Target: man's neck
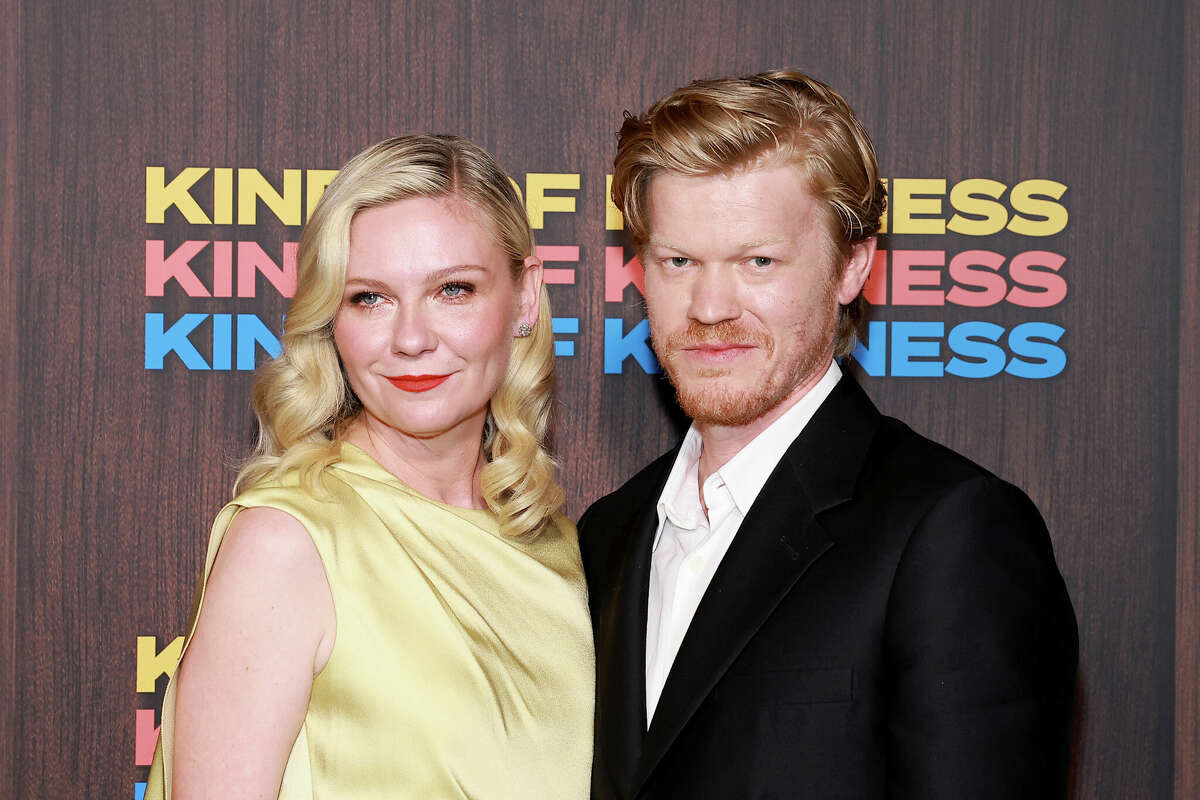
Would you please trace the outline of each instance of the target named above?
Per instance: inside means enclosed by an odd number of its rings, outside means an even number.
[[[824,369],[801,383],[782,401],[762,416],[745,425],[739,426],[725,426],[695,421],[695,426],[701,437],[702,447],[697,467],[697,475],[703,506],[703,487],[707,478],[726,464],[753,440],[800,401],[821,381],[825,374]]]

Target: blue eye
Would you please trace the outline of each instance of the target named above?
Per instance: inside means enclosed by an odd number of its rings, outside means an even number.
[[[687,266],[689,259],[682,256],[672,256],[667,259],[669,266],[679,268]]]
[[[769,257],[757,256],[750,259],[751,266],[762,268],[771,266],[773,263],[773,259]]]
[[[474,288],[472,285],[460,282],[450,282],[440,287],[440,291],[443,296],[449,299],[459,299],[473,292]]]
[[[354,293],[350,300],[351,304],[371,307],[379,304],[382,298],[378,293],[366,291]]]

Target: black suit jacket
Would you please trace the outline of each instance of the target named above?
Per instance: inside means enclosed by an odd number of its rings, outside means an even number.
[[[579,526],[597,649],[596,746],[593,773],[594,798],[897,798],[966,800],[1064,797],[1077,651],[1076,623],[1041,515],[1021,491],[878,411],[852,378],[845,376],[784,456],[754,503],[696,610],[647,731],[645,708],[646,607],[657,501],[676,455],[668,453],[587,510]]]

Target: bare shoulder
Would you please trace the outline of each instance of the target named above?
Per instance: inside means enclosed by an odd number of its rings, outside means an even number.
[[[241,631],[244,638],[268,642],[294,656],[310,652],[315,672],[323,666],[332,642],[334,618],[332,597],[320,555],[306,529],[296,518],[278,509],[252,506],[241,511],[233,519],[219,549],[205,588],[204,602],[196,635],[197,640],[219,628],[224,638]]]
[[[320,564],[319,555],[307,531],[299,520],[284,511],[268,507],[249,507],[238,512],[231,523],[223,541],[218,559],[227,556],[231,559],[248,560],[269,569],[299,564],[314,559]]]

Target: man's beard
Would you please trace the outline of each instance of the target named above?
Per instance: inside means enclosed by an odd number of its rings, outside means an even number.
[[[827,350],[823,347],[807,347],[795,372],[784,375],[776,371],[764,374],[761,381],[750,387],[732,388],[721,378],[735,372],[732,368],[714,367],[690,371],[691,379],[682,379],[675,358],[682,348],[705,343],[718,343],[751,345],[760,349],[766,363],[770,363],[777,347],[774,338],[767,333],[746,328],[734,321],[728,320],[709,326],[691,320],[686,330],[668,335],[662,345],[652,337],[652,344],[676,392],[677,401],[683,411],[697,423],[716,426],[739,427],[752,423],[780,405],[801,383],[822,367]]]

